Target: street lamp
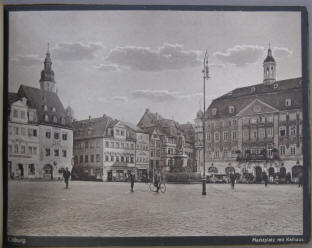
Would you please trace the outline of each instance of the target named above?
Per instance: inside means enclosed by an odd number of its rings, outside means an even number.
[[[205,166],[205,162],[206,146],[206,142],[205,123],[205,113],[206,109],[205,104],[205,82],[206,78],[208,81],[209,77],[209,73],[208,60],[207,50],[206,49],[204,60],[204,64],[203,62],[204,67],[202,73],[203,71],[203,107],[204,109],[202,118],[203,118],[203,158],[203,169],[202,188],[202,195],[206,195],[206,183]]]

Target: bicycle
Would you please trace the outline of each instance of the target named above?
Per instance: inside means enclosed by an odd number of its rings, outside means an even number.
[[[161,182],[159,188],[160,192],[165,193],[166,191],[166,187],[165,183]],[[157,191],[157,187],[155,186],[153,182],[150,182],[149,185],[149,190],[155,192]]]

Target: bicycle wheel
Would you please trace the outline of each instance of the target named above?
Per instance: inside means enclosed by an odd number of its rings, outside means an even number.
[[[166,185],[165,184],[161,184],[160,187],[160,191],[163,193],[165,193],[166,189]]]
[[[153,183],[149,183],[149,190],[152,191],[156,191],[157,190],[154,184]]]

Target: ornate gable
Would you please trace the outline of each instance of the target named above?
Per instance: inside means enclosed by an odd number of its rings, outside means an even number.
[[[278,111],[279,110],[270,105],[258,99],[256,99],[253,101],[240,111],[237,115],[238,116],[245,116],[258,114],[263,113],[269,113]]]

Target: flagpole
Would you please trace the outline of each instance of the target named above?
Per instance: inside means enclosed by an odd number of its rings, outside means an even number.
[[[206,141],[205,122],[205,113],[206,109],[205,104],[205,90],[206,92],[205,85],[205,80],[209,78],[208,73],[208,66],[207,53],[207,49],[205,55],[204,60],[203,79],[203,107],[204,109],[202,119],[203,117],[202,123],[203,121],[203,164],[203,169],[202,188],[202,195],[206,195],[206,182],[205,165],[206,161],[205,157],[206,151]],[[207,62],[207,66],[206,64]]]

